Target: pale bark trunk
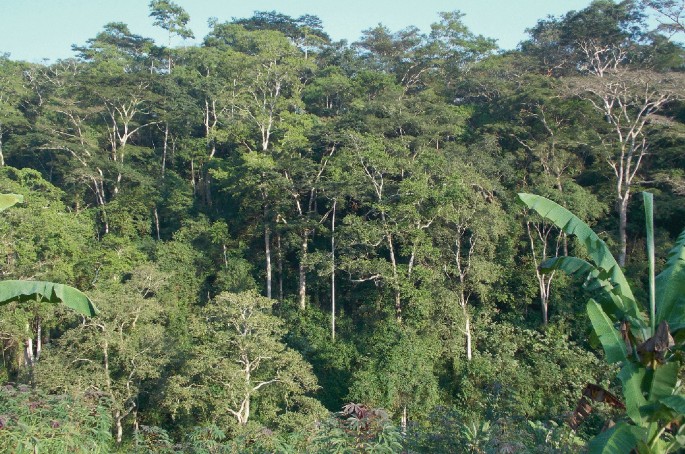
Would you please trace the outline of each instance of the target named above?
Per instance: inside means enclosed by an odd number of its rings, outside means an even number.
[[[264,210],[264,234],[265,250],[266,272],[266,297],[270,299],[272,298],[272,275],[271,252],[271,244],[270,230],[267,223],[266,208]]]
[[[299,306],[301,310],[306,310],[306,268],[307,250],[309,231],[304,231],[300,250],[299,277],[298,298],[299,302]]]
[[[466,315],[465,326],[466,348],[467,358],[468,362],[472,360],[472,337],[471,333],[470,320],[468,314]],[[466,314],[466,310],[464,307],[464,311]]]
[[[2,139],[2,131],[0,127],[0,166],[4,166],[5,164],[3,150],[2,144],[3,146]]]
[[[122,411],[118,410],[115,413],[116,436],[116,442],[117,444],[121,444],[123,437],[123,428],[121,412]]]
[[[276,241],[277,243],[276,248],[277,246],[277,257],[278,279],[278,286],[279,302],[282,302],[284,299],[284,293],[283,286],[284,282],[283,267],[283,257],[281,243],[281,238],[280,233],[277,233]]]
[[[626,231],[627,223],[627,214],[630,192],[626,191],[618,200],[619,222],[619,246],[618,263],[622,268],[625,264],[627,253],[627,235]]]
[[[246,398],[243,415],[243,420],[242,424],[244,425],[248,422],[250,415],[250,397],[249,394]]]
[[[157,240],[159,241],[161,239],[160,232],[160,224],[157,207],[155,205],[154,210],[154,216],[156,231]]]
[[[42,350],[42,324],[40,319],[39,317],[37,321],[36,340],[36,348],[35,361],[39,361]]]
[[[337,201],[334,200],[332,213],[331,242],[331,334],[332,340],[335,340],[336,320],[336,306],[335,279],[336,266],[335,263],[335,225],[336,205]]]
[[[401,420],[401,432],[403,435],[406,434],[407,430],[407,424],[408,420],[407,415],[407,407],[408,406],[404,405]]]
[[[195,176],[194,161],[192,158],[190,162],[191,168],[191,185],[193,189],[193,194],[195,195],[197,191],[196,184]]]
[[[168,143],[169,129],[168,123],[166,123],[165,126],[165,132],[163,146],[163,154],[161,170],[161,175],[162,179],[164,178],[167,158]]]
[[[399,278],[393,240],[391,233],[386,230],[386,238],[388,245],[393,275],[393,281],[395,305],[396,319],[398,323],[402,323],[402,317],[401,294],[399,286]],[[384,223],[386,222],[385,217],[385,213],[381,213],[382,219]]]
[[[34,364],[34,355],[33,338],[29,337],[28,337],[25,343],[25,346],[24,357],[26,365],[30,368],[32,368]]]

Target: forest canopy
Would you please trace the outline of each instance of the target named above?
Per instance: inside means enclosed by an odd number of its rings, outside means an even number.
[[[72,286],[85,293],[99,313],[89,318],[64,306],[24,300],[0,306],[0,451],[7,452],[434,452],[579,452],[602,438],[616,446],[639,433],[637,419],[654,421],[666,413],[626,407],[619,397],[632,382],[605,351],[612,328],[623,334],[621,360],[651,377],[673,372],[672,424],[651,438],[650,452],[685,441],[682,403],[674,379],[681,375],[682,333],[676,314],[662,315],[670,324],[637,332],[618,312],[607,313],[606,331],[598,331],[601,310],[588,308],[587,275],[543,266],[561,255],[598,263],[596,281],[631,289],[632,321],[648,313],[650,272],[646,234],[653,234],[656,268],[678,283],[685,221],[685,31],[682,1],[595,0],[585,9],[539,20],[515,50],[499,50],[495,40],[469,31],[459,11],[438,13],[428,33],[412,26],[394,31],[382,25],[362,31],[358,42],[333,41],[318,16],[262,11],[251,17],[213,22],[200,45],[183,44],[193,35],[187,13],[173,1],[152,0],[149,21],[169,33],[166,45],[133,33],[125,23],[111,22],[92,38],[72,46],[75,57],[41,65],[0,56],[0,194],[23,195],[23,201],[0,213],[1,280],[48,281]],[[594,230],[616,259],[613,275],[604,274],[591,243],[518,199],[517,193],[537,194],[555,202]],[[657,339],[666,345],[640,367],[637,340]],[[654,228],[646,227],[641,190],[654,194]]]

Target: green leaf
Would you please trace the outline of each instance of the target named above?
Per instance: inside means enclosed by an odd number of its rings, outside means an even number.
[[[541,272],[545,273],[549,273],[556,270],[560,270],[569,275],[581,276],[586,278],[585,286],[589,291],[600,289],[605,291],[612,300],[615,295],[612,294],[613,287],[606,273],[602,272],[592,264],[582,259],[575,257],[562,256],[560,257],[553,257],[542,262],[539,267]]]
[[[625,422],[620,422],[613,427],[598,435],[588,443],[588,454],[625,454],[630,452],[637,445],[638,441],[643,436],[643,429],[630,425]]]
[[[81,314],[88,316],[92,316],[96,315],[97,311],[91,300],[83,293],[77,289],[67,285],[41,281],[8,280],[0,282],[0,306],[12,302],[18,302],[37,301],[51,303],[62,303]]]
[[[670,362],[655,369],[654,371],[649,393],[648,398],[649,401],[657,401],[673,394],[678,379],[679,365],[677,362]]]
[[[637,424],[642,426],[644,419],[641,413],[640,409],[648,403],[643,394],[643,385],[646,372],[645,368],[629,362],[619,372],[618,377],[621,381],[623,386],[623,391],[627,415]]]
[[[625,343],[622,338],[619,331],[614,327],[612,322],[598,303],[594,299],[590,299],[587,304],[587,312],[594,330],[598,337],[602,345],[605,352],[607,361],[610,363],[622,362],[627,360],[627,352]]]
[[[681,415],[685,415],[685,396],[679,394],[677,395],[673,395],[665,397],[660,400],[661,403],[675,411]]]
[[[666,320],[672,333],[685,327],[685,317],[681,314],[685,314],[685,230],[679,236],[675,245],[669,253],[665,269],[656,277],[656,321],[657,325],[663,321]]]
[[[0,194],[0,211],[3,211],[12,206],[18,203],[22,203],[24,198],[23,195],[13,194]]]
[[[611,253],[608,247],[589,226],[565,208],[554,202],[541,196],[523,193],[518,193],[519,199],[530,209],[535,211],[544,218],[552,222],[566,233],[575,236],[584,244],[591,259],[595,266],[603,271],[614,286],[613,292],[621,298],[613,300],[620,304],[619,308],[622,312],[635,319],[641,319],[638,306],[628,283],[621,269]]]

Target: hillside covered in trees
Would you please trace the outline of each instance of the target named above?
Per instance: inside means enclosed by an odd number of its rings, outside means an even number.
[[[24,195],[24,202],[0,213],[0,273],[3,280],[40,280],[68,284],[86,292],[100,313],[87,318],[59,305],[28,302],[0,305],[0,451],[7,452],[155,452],[580,452],[608,421],[635,414],[606,398],[581,415],[576,408],[590,384],[620,397],[622,384],[587,316],[583,277],[541,272],[539,264],[555,256],[589,257],[583,244],[517,201],[517,192],[539,194],[557,202],[589,224],[609,246],[644,308],[649,300],[645,221],[640,190],[655,194],[656,269],[662,269],[685,223],[685,27],[681,1],[596,0],[586,9],[540,20],[516,50],[500,51],[493,40],[468,31],[459,12],[441,12],[427,34],[412,26],[395,32],[382,26],[363,31],[357,43],[332,42],[318,17],[259,12],[250,18],[213,22],[201,45],[169,47],[132,33],[125,23],[109,23],[94,38],[74,46],[75,57],[44,66],[0,57],[0,192]],[[172,1],[152,0],[150,19],[176,40],[192,37],[186,12]],[[676,423],[656,437],[684,437]]]

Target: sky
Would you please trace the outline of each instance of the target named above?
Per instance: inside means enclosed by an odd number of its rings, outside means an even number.
[[[413,25],[425,32],[430,31],[430,24],[438,21],[438,12],[458,10],[465,14],[463,20],[472,32],[496,39],[501,49],[512,49],[526,37],[525,29],[534,26],[538,20],[549,15],[561,15],[568,11],[581,9],[590,4],[589,0],[304,0],[174,0],[191,15],[190,27],[197,39],[185,41],[185,45],[200,41],[208,33],[207,20],[214,16],[221,22],[237,18],[251,17],[255,11],[276,11],[295,17],[307,14],[317,15],[323,22],[324,30],[335,40],[345,39],[351,42],[358,40],[362,31],[374,27],[380,23],[395,31]],[[98,33],[107,22],[125,22],[133,33],[153,38],[160,44],[167,44],[167,33],[153,26],[149,16],[148,0],[0,0],[0,54],[9,53],[12,59],[37,63],[72,57],[71,45],[83,44]],[[183,41],[176,39],[171,45],[180,45]]]

